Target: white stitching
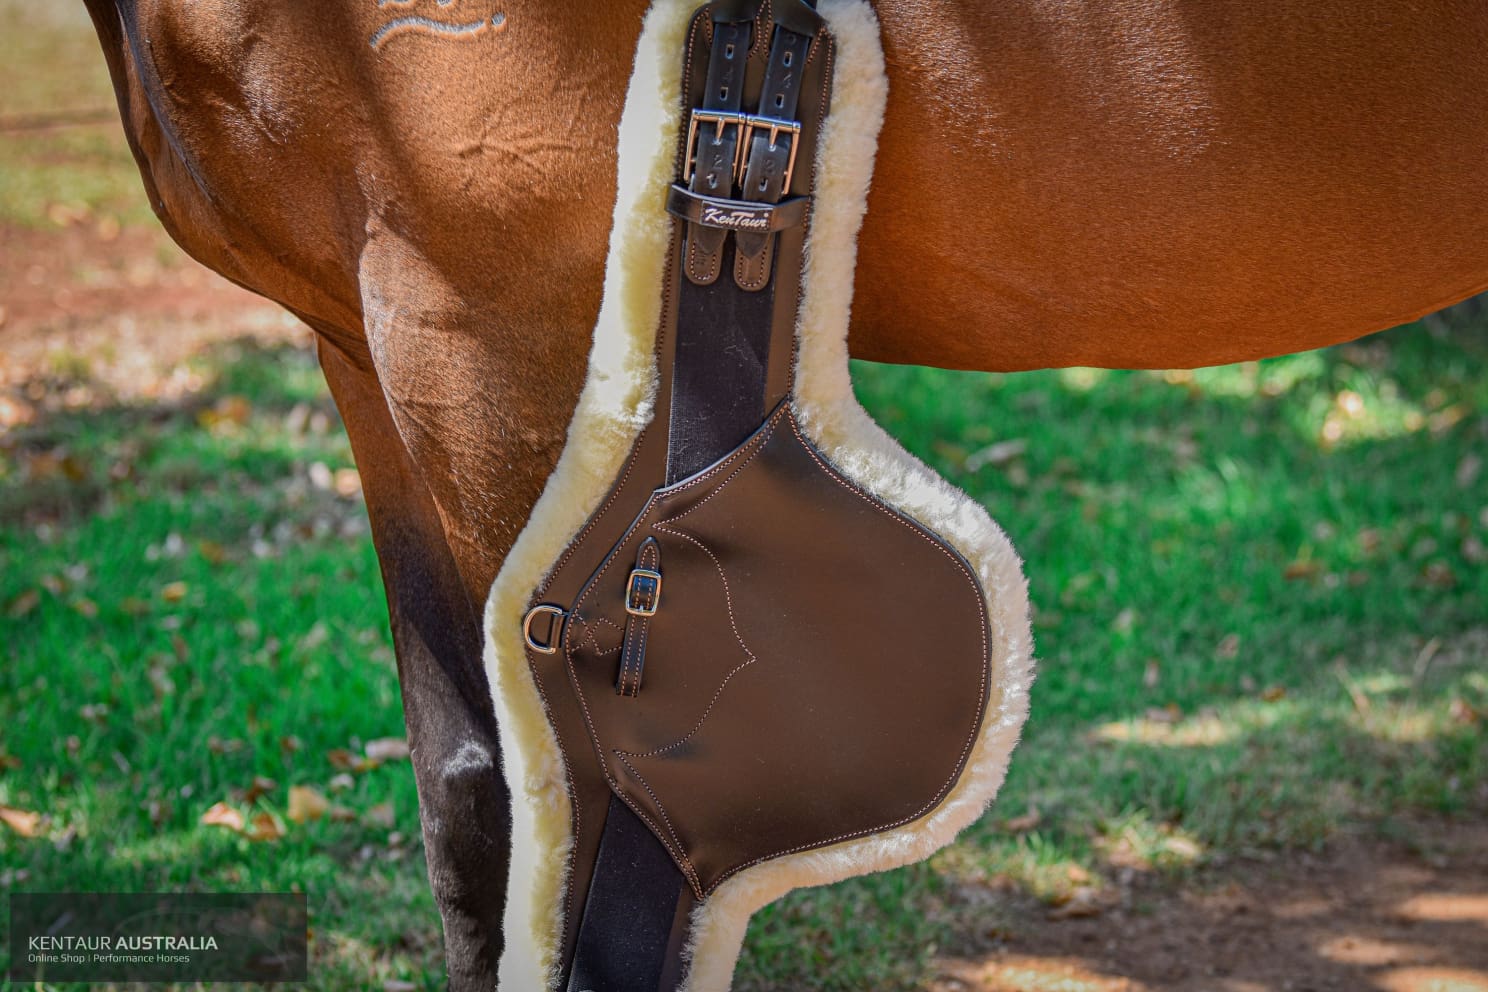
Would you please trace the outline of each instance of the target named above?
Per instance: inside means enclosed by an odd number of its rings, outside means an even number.
[[[616,753],[638,758],[653,757],[681,746],[698,732],[716,704],[728,682],[740,671],[756,662],[758,658],[748,647],[739,631],[733,609],[731,593],[723,567],[716,555],[699,540],[693,536],[658,524],[655,529],[661,529],[691,542],[704,551],[713,561],[723,585],[726,607],[734,634],[741,648],[748,657],[747,661],[741,663],[728,673],[718,687],[711,701],[692,729],[683,737],[671,744],[644,753],[616,750]]]
[[[651,797],[661,815],[667,833],[675,844],[677,848],[672,852],[684,862],[683,869],[696,892],[702,888],[695,869],[668,817],[664,807],[647,781],[625,758],[620,752],[616,751],[616,755]],[[648,816],[632,804],[632,809],[656,830],[654,825]],[[672,851],[671,844],[666,846]],[[662,838],[664,844],[667,842]]]

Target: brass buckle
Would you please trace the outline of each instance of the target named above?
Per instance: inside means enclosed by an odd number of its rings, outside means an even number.
[[[658,609],[662,578],[659,572],[651,569],[637,568],[631,572],[626,586],[624,607],[628,614],[641,617],[650,617],[655,615]]]
[[[711,124],[715,129],[714,142],[720,140],[725,126],[739,126],[740,132],[731,167],[734,182],[742,184],[747,167],[747,150],[756,132],[764,130],[769,132],[769,148],[774,149],[782,132],[787,133],[793,138],[781,188],[788,192],[793,174],[801,129],[800,122],[738,112],[693,109],[690,117],[682,182],[690,185],[697,165],[699,133],[702,125]]]

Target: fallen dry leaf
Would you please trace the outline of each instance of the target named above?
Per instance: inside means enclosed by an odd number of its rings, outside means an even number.
[[[392,803],[386,802],[374,805],[367,810],[365,816],[368,822],[374,825],[384,827],[392,827],[395,822],[395,813]]]
[[[163,586],[160,591],[161,598],[168,602],[173,603],[178,602],[184,599],[188,591],[188,587],[186,583],[182,581],[174,581]]]
[[[355,779],[349,773],[341,772],[331,778],[328,784],[331,791],[344,791],[349,790],[355,787]]]
[[[1311,560],[1299,560],[1289,564],[1284,568],[1283,576],[1286,580],[1295,581],[1313,578],[1321,572],[1321,566],[1319,562]]]
[[[43,818],[40,813],[32,811],[26,811],[0,805],[0,821],[20,836],[31,838],[37,837],[41,833]]]
[[[406,738],[379,738],[368,742],[364,749],[366,756],[369,760],[378,762],[396,760],[405,760],[409,758],[410,752]]]
[[[250,785],[244,792],[243,802],[250,804],[262,796],[274,792],[278,787],[276,781],[265,776],[254,776]]]
[[[270,814],[266,812],[260,812],[254,815],[248,828],[245,833],[248,839],[261,842],[269,842],[276,841],[284,836],[284,830],[277,820]]]
[[[334,488],[337,494],[344,498],[354,497],[360,494],[362,489],[360,477],[358,471],[353,468],[343,468],[335,471],[334,476]]]
[[[1073,891],[1067,900],[1049,911],[1047,918],[1052,921],[1058,921],[1099,916],[1105,909],[1104,901],[1098,889],[1090,886],[1080,886]]]
[[[357,757],[349,750],[337,748],[327,752],[326,757],[332,767],[342,771],[348,771],[353,769],[357,762]]]
[[[1173,836],[1165,839],[1162,846],[1169,853],[1187,861],[1197,860],[1204,852],[1197,842],[1184,836]]]
[[[402,980],[386,980],[382,985],[383,992],[416,992],[418,986],[413,982]]]
[[[311,485],[318,490],[330,490],[334,484],[333,474],[328,466],[324,462],[316,461],[308,467],[307,474]]]
[[[200,823],[204,825],[224,827],[239,833],[243,832],[246,824],[242,813],[238,810],[224,802],[218,802],[208,809],[201,817]]]
[[[1035,805],[1030,805],[1028,812],[1024,815],[1008,819],[1004,824],[1004,828],[1010,833],[1025,833],[1034,829],[1041,823],[1042,817],[1040,812]]]
[[[1143,717],[1151,723],[1160,724],[1174,724],[1180,721],[1183,715],[1181,708],[1174,702],[1160,708],[1148,708]]]
[[[1448,712],[1451,719],[1456,723],[1469,725],[1477,723],[1480,717],[1478,710],[1460,697],[1455,697],[1450,702]]]
[[[1270,703],[1279,701],[1286,697],[1286,691],[1284,687],[1278,686],[1269,686],[1260,693],[1260,697],[1262,701]]]
[[[1022,439],[1012,439],[992,444],[975,452],[965,459],[965,470],[973,472],[984,466],[998,467],[1009,463],[1025,454],[1029,443]]]
[[[39,605],[41,597],[38,590],[33,589],[20,593],[10,604],[7,610],[8,616],[14,619],[22,618],[31,612]]]
[[[231,395],[220,398],[210,409],[202,411],[198,416],[198,422],[204,427],[210,430],[239,427],[247,423],[252,414],[252,404],[243,396]]]
[[[1454,587],[1457,583],[1457,577],[1453,569],[1443,562],[1431,562],[1424,567],[1421,574],[1426,584],[1432,587],[1440,589],[1448,589]]]
[[[355,810],[341,805],[330,805],[327,815],[331,821],[338,822],[354,822],[357,818],[357,814]]]
[[[321,819],[330,810],[330,804],[324,795],[312,788],[304,786],[291,786],[289,793],[287,815],[290,820],[296,823],[304,823]]]

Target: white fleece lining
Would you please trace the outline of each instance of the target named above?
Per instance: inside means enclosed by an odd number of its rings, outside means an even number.
[[[831,107],[818,148],[815,204],[804,273],[794,405],[803,430],[845,476],[938,533],[972,564],[987,594],[992,649],[989,699],[984,724],[960,779],[936,809],[910,824],[875,835],[763,862],[728,879],[694,910],[685,992],[726,992],[751,914],[788,891],[919,861],[948,843],[980,815],[999,787],[1026,713],[1033,665],[1025,583],[1012,545],[980,506],[907,453],[865,413],[852,394],[846,340],[857,245],[888,90],[877,20],[864,0],[821,0],[820,9],[837,41]],[[671,221],[662,206],[672,176],[683,46],[695,0],[655,0],[645,19],[620,127],[617,195],[602,302],[586,382],[558,466],[493,585],[486,609],[485,661],[501,735],[504,770],[513,794],[512,861],[505,919],[506,948],[500,964],[500,988],[517,992],[555,987],[571,811],[563,763],[523,649],[520,621],[531,595],[608,491],[653,410],[657,378],[653,349]]]

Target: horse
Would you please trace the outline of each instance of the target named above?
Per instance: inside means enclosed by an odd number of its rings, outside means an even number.
[[[432,887],[443,920],[451,988],[493,988],[500,953],[511,814],[483,662],[481,610],[498,570],[557,462],[584,378],[617,189],[616,132],[646,0],[563,6],[524,0],[262,0],[207,9],[155,0],[87,0],[113,80],[124,127],[155,213],[183,249],[228,278],[281,304],[316,330],[319,361],[352,439],[388,598]],[[1426,314],[1487,289],[1488,8],[1461,0],[1238,4],[1145,0],[1111,6],[1060,0],[1012,0],[996,5],[877,0],[890,90],[855,276],[849,347],[859,359],[994,371],[1085,365],[1119,368],[1197,367],[1288,353],[1346,341]]]

